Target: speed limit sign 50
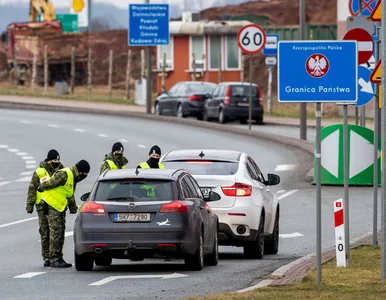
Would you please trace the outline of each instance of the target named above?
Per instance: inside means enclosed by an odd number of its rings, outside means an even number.
[[[259,26],[254,24],[250,24],[245,26],[239,31],[237,36],[238,44],[242,51],[249,54],[255,54],[261,51],[265,47],[266,41],[266,34],[264,30]]]

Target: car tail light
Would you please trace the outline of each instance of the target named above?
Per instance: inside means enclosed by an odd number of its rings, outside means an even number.
[[[252,188],[250,185],[242,183],[236,183],[232,186],[224,187],[221,188],[223,192],[226,196],[234,196],[238,197],[251,196],[252,192]]]
[[[231,91],[231,86],[228,86],[226,92],[224,101],[224,105],[228,106],[230,101]]]
[[[187,98],[191,101],[194,101],[203,102],[204,100],[202,97],[194,95],[192,95]]]
[[[258,99],[261,99],[261,92],[260,87],[257,87],[258,97]]]
[[[188,206],[184,203],[181,201],[173,201],[170,203],[161,205],[160,213],[164,213],[179,212],[188,212],[189,210]]]
[[[81,212],[84,213],[89,213],[100,214],[104,214],[105,212],[104,206],[102,204],[98,204],[92,201],[89,201],[82,207]]]

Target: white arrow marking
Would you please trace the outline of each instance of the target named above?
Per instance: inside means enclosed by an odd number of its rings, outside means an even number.
[[[358,82],[361,87],[361,91],[367,93],[373,94],[373,86],[371,82],[367,82],[362,78],[360,78]]]
[[[292,238],[305,236],[303,234],[296,232],[295,233],[287,234],[279,234],[279,237],[282,238]]]
[[[31,278],[35,276],[42,275],[40,274],[44,274],[47,272],[31,272],[27,273],[13,277],[16,278]]]
[[[325,138],[322,142],[321,153],[322,154],[321,159],[321,163],[322,165],[327,171],[333,175],[338,178],[339,164],[339,159],[338,155],[339,151],[338,152],[339,146],[339,130],[336,130]]]
[[[188,277],[188,275],[176,273],[172,273],[174,274],[166,275],[136,275],[116,276],[110,276],[102,280],[89,284],[91,286],[100,286],[118,279],[150,279],[154,278],[169,279],[173,279],[177,278]]]

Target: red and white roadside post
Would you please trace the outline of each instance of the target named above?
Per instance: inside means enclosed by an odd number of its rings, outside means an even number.
[[[344,219],[344,212],[343,199],[340,199],[334,202],[334,218],[335,234],[336,256],[337,267],[347,267],[346,253],[345,248],[345,242]]]

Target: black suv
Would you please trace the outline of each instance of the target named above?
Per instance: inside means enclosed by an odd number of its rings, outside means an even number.
[[[249,97],[250,83],[242,82],[224,82],[219,84],[212,94],[210,99],[207,99],[204,110],[204,120],[209,121],[216,119],[221,123],[225,123],[231,119],[235,119],[239,120],[241,124],[245,124],[248,120],[249,116]],[[257,124],[263,124],[263,117],[264,111],[261,102],[261,95],[260,88],[257,84],[252,84],[252,119],[256,121]]]

